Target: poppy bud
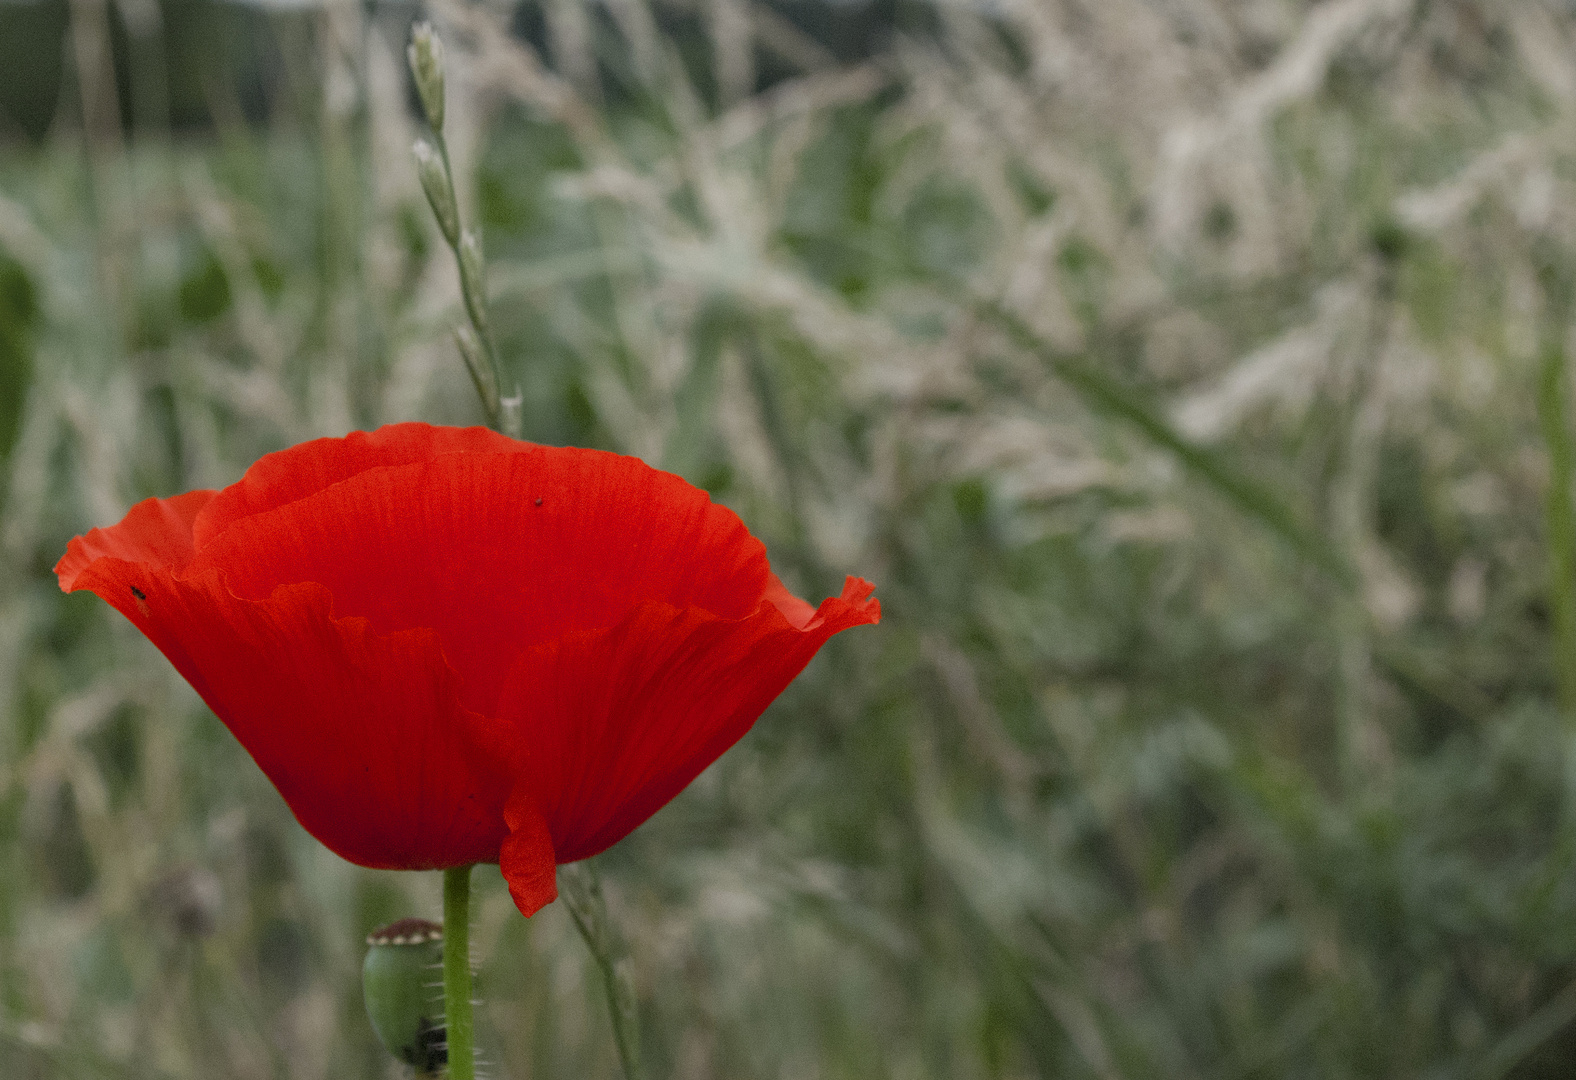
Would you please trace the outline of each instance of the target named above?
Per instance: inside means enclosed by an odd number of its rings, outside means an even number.
[[[441,132],[444,122],[445,105],[442,43],[429,23],[422,22],[413,26],[411,39],[407,52],[408,60],[425,113],[432,128]]]
[[[460,239],[459,215],[455,197],[447,169],[437,150],[426,139],[418,139],[413,146],[413,153],[416,160],[419,179],[443,234],[451,246],[458,246]]]
[[[368,934],[368,948],[363,969],[364,1000],[370,1022],[381,1043],[391,1054],[415,1068],[417,1075],[435,1075],[447,1061],[442,982],[443,929],[438,923],[408,917]]]

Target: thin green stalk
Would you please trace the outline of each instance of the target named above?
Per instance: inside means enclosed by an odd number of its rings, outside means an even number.
[[[1277,495],[1238,471],[1211,450],[1183,437],[1157,409],[1083,356],[1064,353],[1041,339],[1024,321],[994,301],[979,301],[975,310],[982,319],[1001,328],[1018,347],[1036,355],[1093,410],[1121,419],[1141,432],[1153,443],[1169,451],[1179,463],[1202,479],[1243,512],[1263,523],[1309,562],[1320,568],[1346,590],[1356,586],[1356,574],[1343,556],[1322,537],[1310,531]]]
[[[448,1076],[452,1080],[474,1080],[474,1030],[468,936],[471,865],[444,870],[443,975]]]
[[[609,1006],[617,1050],[626,1080],[639,1080],[643,1074],[640,1065],[638,1009],[628,957],[624,956],[609,925],[599,877],[590,861],[582,861],[560,869],[559,878],[561,892],[577,929],[585,942],[601,974]]]
[[[1529,1015],[1490,1048],[1473,1067],[1463,1070],[1461,1075],[1467,1080],[1500,1080],[1576,1019],[1576,983],[1571,983]]]
[[[1572,483],[1576,476],[1576,451],[1573,446],[1569,423],[1564,319],[1549,318],[1550,325],[1543,336],[1537,409],[1550,460],[1550,484],[1546,507],[1546,521],[1549,562],[1549,601],[1554,623],[1554,660],[1562,707],[1569,724],[1576,725],[1576,511],[1572,498]]]
[[[443,132],[445,118],[443,52],[440,40],[427,24],[418,24],[413,30],[408,57],[430,128],[431,141],[418,140],[414,148],[419,179],[443,236],[455,260],[468,324],[455,328],[456,343],[479,396],[490,428],[519,437],[519,396],[507,399],[502,396],[499,358],[488,318],[484,262],[479,234],[463,226],[459,210],[450,155]]]
[[[1353,370],[1345,400],[1337,402],[1321,499],[1326,518],[1325,533],[1336,552],[1343,553],[1349,565],[1355,565],[1374,534],[1375,483],[1386,422],[1386,404],[1380,381],[1386,346],[1395,317],[1393,260],[1381,260],[1374,281],[1375,299],[1362,345],[1352,358]],[[1386,755],[1381,750],[1384,735],[1369,704],[1373,679],[1375,627],[1359,590],[1349,590],[1332,598],[1328,608],[1336,658],[1332,689],[1342,790],[1351,794],[1369,786]]]
[[[1345,556],[1320,535],[1306,527],[1278,495],[1243,474],[1216,453],[1187,439],[1157,410],[1116,379],[1095,367],[1086,357],[1062,352],[1043,340],[1025,322],[993,300],[981,300],[974,311],[984,321],[999,327],[1017,347],[1036,355],[1092,409],[1129,423],[1156,445],[1172,453],[1181,464],[1245,514],[1269,528],[1303,558],[1326,573],[1330,581],[1348,594],[1356,592],[1357,575]],[[1416,692],[1427,695],[1437,707],[1464,715],[1480,715],[1492,705],[1482,691],[1459,672],[1440,665],[1395,637],[1372,638],[1376,660],[1388,674]],[[1576,557],[1567,557],[1563,564],[1576,570]],[[1576,656],[1575,646],[1562,650],[1562,654]],[[1566,587],[1563,595],[1576,596],[1576,588]],[[1568,524],[1573,517],[1567,508],[1562,517]]]
[[[482,402],[490,426],[501,431],[502,419],[499,368],[496,348],[487,315],[487,299],[480,258],[468,258],[467,244],[474,244],[479,253],[479,242],[473,232],[461,226],[458,233],[453,236],[448,228],[440,229],[455,261],[459,277],[463,303],[470,326],[456,331],[457,343]],[[455,190],[450,155],[441,129],[432,129],[438,165],[451,199]]]

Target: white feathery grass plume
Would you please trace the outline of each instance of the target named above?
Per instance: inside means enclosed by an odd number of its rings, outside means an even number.
[[[1200,181],[1228,155],[1242,155],[1246,149],[1251,160],[1265,123],[1288,105],[1312,96],[1323,84],[1330,67],[1340,52],[1376,23],[1401,21],[1411,12],[1416,0],[1331,0],[1312,9],[1297,36],[1262,73],[1232,90],[1227,100],[1207,115],[1174,123],[1162,139],[1159,164],[1151,196],[1155,235],[1162,247],[1178,252],[1186,246],[1199,220],[1208,191]]]
[[[1193,392],[1172,406],[1171,416],[1178,429],[1199,442],[1215,442],[1227,436],[1253,411],[1270,403],[1293,414],[1303,409],[1332,363],[1333,353],[1345,330],[1361,317],[1364,304],[1359,284],[1341,280],[1326,286],[1316,298],[1314,318],[1244,356],[1210,386]]]

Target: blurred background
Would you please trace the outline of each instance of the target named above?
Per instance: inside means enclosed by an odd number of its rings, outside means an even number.
[[[24,1078],[394,1078],[359,1003],[363,935],[395,917],[439,913],[439,875],[360,871],[310,841],[241,749],[147,642],[92,595],[61,596],[51,569],[70,538],[145,497],[232,483],[258,455],[304,439],[405,419],[475,424],[481,415],[449,334],[462,315],[453,267],[418,189],[409,149],[420,128],[402,51],[413,18],[431,17],[448,45],[450,136],[467,214],[483,226],[506,381],[522,389],[527,438],[622,450],[684,475],[742,514],[794,591],[818,601],[854,572],[877,582],[884,623],[837,637],[740,745],[599,864],[636,976],[652,1078],[930,1078],[1568,1078],[1576,1068],[1576,471],[1567,358],[1576,285],[1576,8],[1551,0],[441,0],[424,7],[382,0],[0,0],[0,1074]],[[617,1066],[602,993],[562,905],[520,919],[493,868],[481,869],[476,913],[483,1050],[493,1078],[614,1078]]]

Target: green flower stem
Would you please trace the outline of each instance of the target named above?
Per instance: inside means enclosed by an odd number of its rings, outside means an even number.
[[[474,1080],[474,1029],[468,936],[471,865],[444,870],[443,975],[448,1072],[449,1080]]]

